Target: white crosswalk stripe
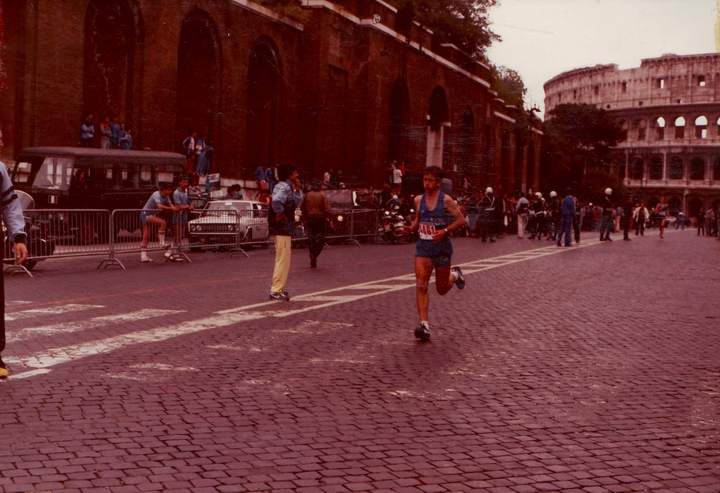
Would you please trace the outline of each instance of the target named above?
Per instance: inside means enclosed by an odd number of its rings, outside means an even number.
[[[76,332],[102,327],[166,316],[184,312],[179,310],[143,309],[135,312],[95,317],[87,320],[52,324],[43,326],[26,328],[16,331],[8,331],[7,338],[8,342],[17,342],[26,340],[40,336],[46,336]]]
[[[74,304],[68,304],[53,307],[34,309],[30,309],[16,312],[6,313],[5,318],[6,321],[13,321],[49,315],[60,315],[80,311],[94,309],[104,308],[104,305]]]

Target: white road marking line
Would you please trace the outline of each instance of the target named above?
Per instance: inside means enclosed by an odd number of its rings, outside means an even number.
[[[85,310],[100,308],[104,308],[104,306],[100,305],[67,304],[53,307],[34,309],[30,309],[18,312],[8,313],[4,316],[6,321],[13,321],[47,315],[56,315]]]
[[[53,324],[37,327],[26,328],[16,331],[8,331],[7,336],[8,342],[17,342],[27,340],[37,336],[45,336],[83,331],[99,327],[110,325],[114,325],[170,315],[184,312],[179,310],[143,309],[136,312],[121,314],[96,317],[88,320]]]
[[[301,308],[284,311],[251,311],[251,309],[276,305],[276,301],[265,302],[221,311],[209,317],[89,342],[82,344],[50,349],[42,353],[12,359],[30,368],[47,370],[41,373],[34,370],[18,374],[10,378],[27,378],[48,372],[49,368],[83,358],[107,353],[134,345],[161,342],[178,337],[214,329],[228,327],[243,322],[272,317],[281,318],[352,302],[411,288],[414,285],[398,284],[383,290],[375,290],[355,296],[337,296],[335,300]],[[412,278],[414,281],[414,275],[403,275],[390,278],[377,280],[310,293],[302,296],[314,297],[364,286]],[[543,254],[537,257],[557,254],[595,245],[600,242],[587,242],[574,248],[563,248],[543,249]],[[494,269],[508,265],[531,260],[524,258],[511,260],[502,264],[488,265],[476,270],[471,269],[468,273]],[[458,265],[469,266],[478,261]]]
[[[366,285],[361,285],[345,288],[351,290],[369,290],[376,289],[383,290],[396,287],[400,284],[370,284]],[[415,282],[406,286],[415,286]]]
[[[301,296],[294,297],[292,301],[313,302],[318,302],[339,301],[344,300],[348,302],[354,301],[363,295],[324,296],[322,295],[315,296],[309,295],[299,295]]]

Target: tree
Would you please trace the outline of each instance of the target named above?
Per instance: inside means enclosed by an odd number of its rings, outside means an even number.
[[[508,104],[513,105],[521,109],[524,108],[524,102],[527,91],[525,84],[518,72],[512,69],[502,66],[491,65],[491,75],[493,88],[497,91],[499,96]]]
[[[431,29],[435,34],[439,42],[453,44],[476,59],[485,61],[484,52],[494,40],[500,40],[499,36],[490,30],[488,20],[488,9],[496,4],[496,0],[399,0],[399,11],[403,13],[402,20],[405,24],[415,20]]]
[[[562,189],[569,186],[580,189],[575,192],[596,193],[608,186],[617,189],[623,185],[616,174],[612,175],[611,158],[613,149],[623,138],[623,129],[610,117],[607,112],[592,105],[584,104],[564,104],[556,107],[550,112],[544,125],[545,138],[543,144],[543,180],[547,188]]]

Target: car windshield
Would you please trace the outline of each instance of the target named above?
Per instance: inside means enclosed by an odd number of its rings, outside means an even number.
[[[252,209],[251,204],[247,202],[227,201],[212,201],[207,206],[206,210],[211,211],[230,210],[243,211],[247,211]]]

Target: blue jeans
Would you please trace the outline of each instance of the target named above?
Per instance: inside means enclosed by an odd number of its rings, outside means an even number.
[[[600,239],[607,238],[609,239],[610,232],[612,231],[613,225],[613,220],[612,216],[603,215],[601,216],[600,231]]]
[[[569,216],[563,216],[561,219],[560,231],[557,238],[557,242],[558,246],[561,244],[563,237],[565,238],[564,242],[565,246],[571,246],[572,236],[573,217]]]

